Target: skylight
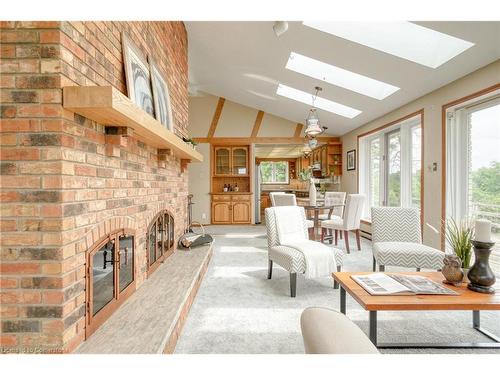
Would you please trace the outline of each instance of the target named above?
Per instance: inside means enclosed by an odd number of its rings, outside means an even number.
[[[383,99],[395,92],[400,88],[338,67],[302,55],[291,51],[286,67],[288,69],[326,82],[379,100]]]
[[[317,97],[315,101],[315,107],[333,113],[352,119],[362,112],[358,110],[320,97]],[[307,92],[302,91],[279,83],[276,93],[281,96],[312,106],[312,94]]]
[[[302,23],[310,27],[396,56],[432,68],[436,68],[447,62],[474,45],[475,44],[407,21],[387,22],[351,22],[347,21],[331,22],[312,22],[306,21]]]

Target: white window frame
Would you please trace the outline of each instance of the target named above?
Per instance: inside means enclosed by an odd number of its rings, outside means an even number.
[[[272,173],[271,171],[272,181],[270,182],[264,182],[262,179],[262,184],[273,185],[285,185],[289,184],[289,162],[284,160],[282,161],[262,161],[261,164],[264,163],[271,163],[272,165]],[[285,163],[286,169],[286,180],[285,182],[277,181],[276,180],[276,163]]]
[[[453,218],[456,222],[470,216],[469,208],[470,151],[470,122],[472,113],[480,110],[500,104],[500,90],[492,95],[491,94],[477,98],[471,101],[464,103],[457,107],[451,107],[447,109],[446,114],[446,218]],[[462,151],[467,149],[467,153]]]
[[[372,171],[370,167],[370,144],[375,139],[379,139],[382,158],[380,165],[379,186],[379,201],[383,207],[387,205],[388,184],[387,179],[388,164],[387,155],[387,138],[389,134],[399,131],[400,135],[401,157],[401,198],[400,207],[412,207],[412,193],[411,189],[412,169],[412,129],[416,127],[422,128],[421,114],[420,113],[410,118],[376,132],[360,138],[359,141],[360,154],[359,175],[359,192],[367,197],[367,203],[364,207],[363,218],[370,220],[370,210],[373,205],[370,188],[371,175]],[[421,160],[421,174],[423,171],[423,160]],[[423,139],[421,139],[421,149],[423,146]],[[420,202],[421,206],[424,203]]]

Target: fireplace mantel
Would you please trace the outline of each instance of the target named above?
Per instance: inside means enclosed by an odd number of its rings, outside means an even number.
[[[132,128],[135,136],[145,142],[159,149],[168,149],[184,162],[203,162],[203,157],[200,153],[184,142],[172,132],[165,128],[161,123],[139,107],[114,87],[110,86],[68,86],[63,88],[63,104],[64,108],[104,125],[128,127]]]

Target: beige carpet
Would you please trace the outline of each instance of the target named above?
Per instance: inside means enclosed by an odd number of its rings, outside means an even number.
[[[339,291],[332,288],[332,281],[328,278],[317,280],[305,280],[301,274],[297,279],[297,298],[289,298],[289,274],[278,266],[274,267],[273,280],[267,280],[267,246],[264,226],[210,226],[209,231],[216,235],[213,259],[193,305],[176,348],[176,353],[304,353],[299,321],[301,312],[308,306],[321,306],[339,309]],[[380,342],[487,342],[488,339],[473,329],[471,312],[379,312],[378,337]],[[352,249],[349,255],[345,254],[344,270],[357,271],[371,271],[372,259],[370,241],[363,240],[361,252]],[[347,298],[347,315],[367,333],[368,327],[368,315],[352,298]],[[416,350],[384,350],[385,353],[500,353],[500,349],[481,349],[477,350],[463,349],[450,350],[438,349],[420,349]],[[483,312],[482,317],[483,327],[500,336],[500,312]],[[355,239],[351,237],[350,243],[355,245]]]

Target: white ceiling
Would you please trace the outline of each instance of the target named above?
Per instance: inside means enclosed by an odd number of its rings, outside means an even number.
[[[256,145],[254,152],[255,156],[259,158],[293,158],[301,156],[305,147],[305,144],[293,145],[282,145],[284,144],[276,145],[269,145]]]
[[[278,39],[272,31],[273,22],[186,22],[189,41],[189,70],[190,92],[194,94],[205,92],[297,122],[303,123],[309,109],[307,105],[276,95],[278,82],[311,93],[315,85],[323,86],[322,97],[362,110],[361,114],[351,120],[322,110],[318,111],[322,125],[328,126],[328,133],[332,135],[342,135],[411,101],[484,66],[500,58],[500,22],[415,22],[420,25],[475,43],[474,46],[436,69],[426,67],[305,26],[300,22],[289,22],[289,30]],[[291,51],[400,87],[399,91],[381,101],[284,69]]]

